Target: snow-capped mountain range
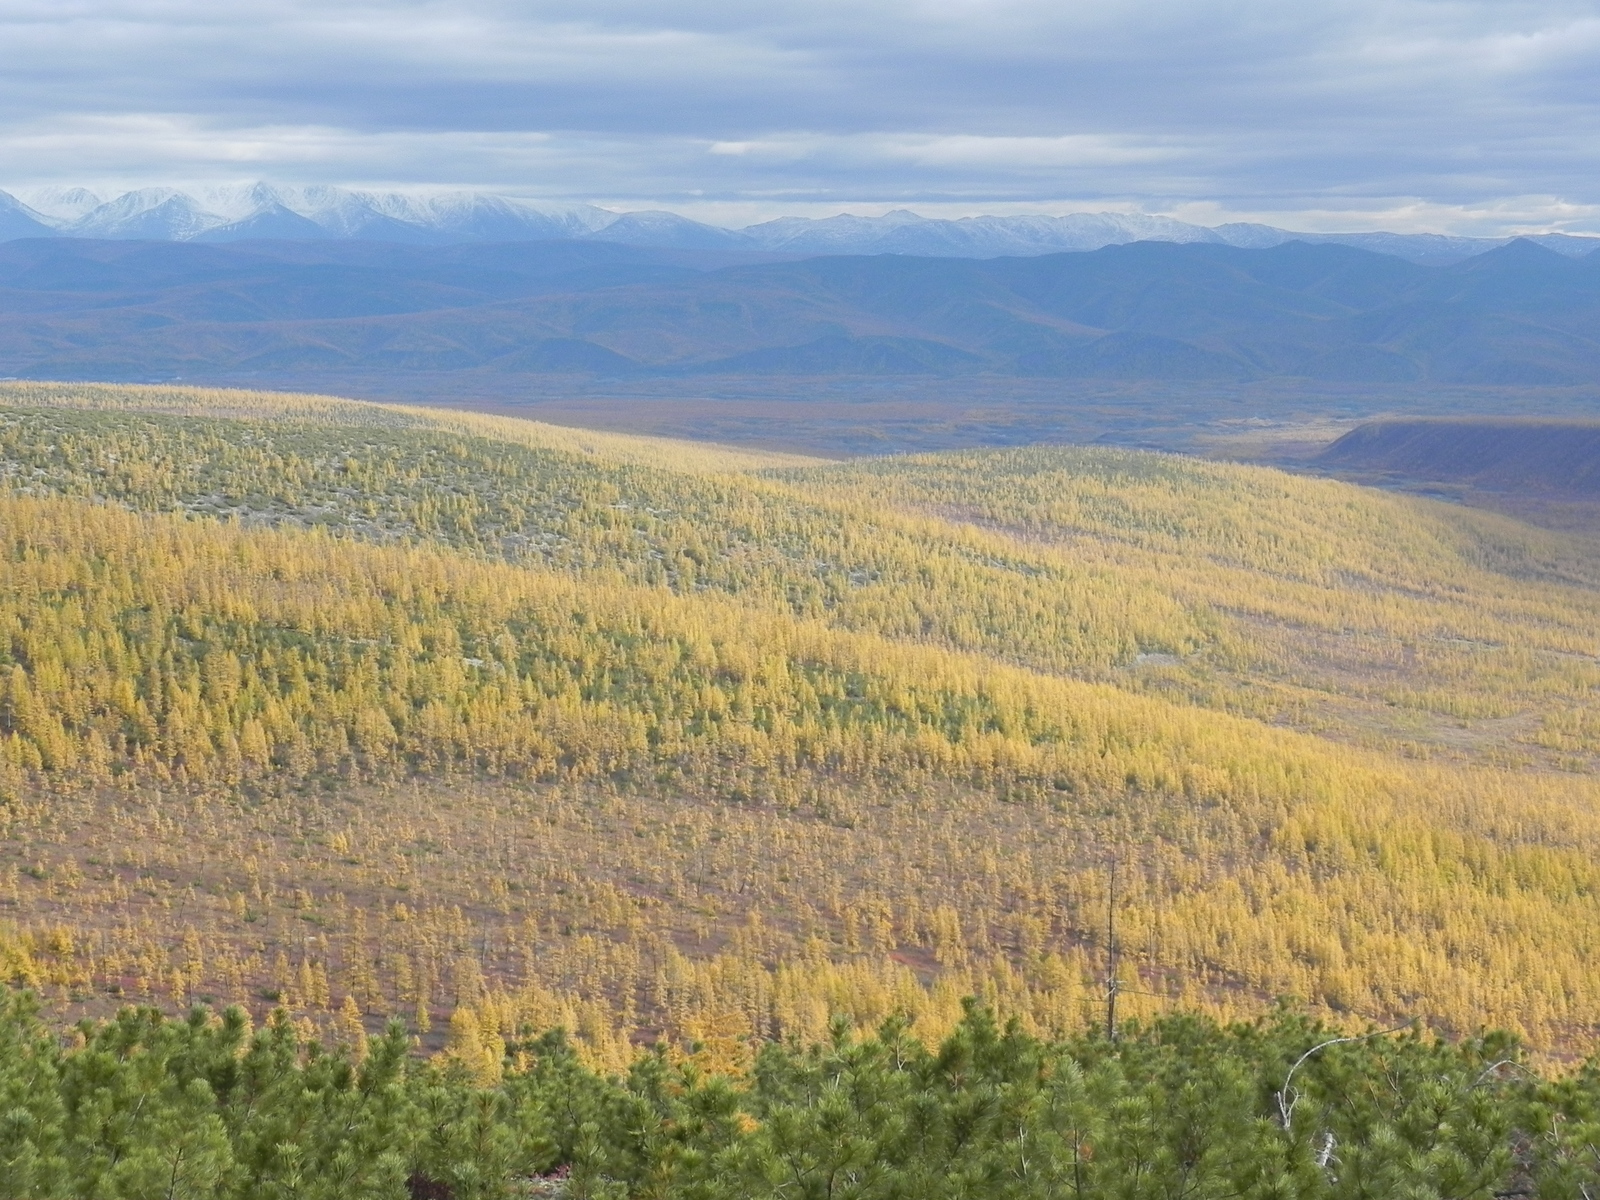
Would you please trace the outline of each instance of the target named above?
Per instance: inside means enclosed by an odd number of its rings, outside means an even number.
[[[360,191],[327,186],[287,187],[259,183],[201,189],[195,193],[149,187],[106,199],[84,188],[39,190],[22,199],[0,191],[0,241],[45,237],[221,242],[254,239],[350,239],[431,244],[569,239],[610,241],[657,248],[735,250],[802,255],[894,253],[919,256],[985,258],[1091,250],[1138,241],[1221,244],[1262,249],[1295,240],[1342,243],[1422,262],[1443,263],[1467,258],[1514,239],[1378,232],[1310,234],[1243,222],[1207,227],[1160,216],[1095,213],[931,219],[901,209],[875,218],[843,215],[820,219],[787,217],[738,229],[719,228],[664,211],[619,212],[587,205],[561,205],[471,191],[413,193]],[[1544,234],[1531,239],[1574,257],[1600,246],[1600,237]]]

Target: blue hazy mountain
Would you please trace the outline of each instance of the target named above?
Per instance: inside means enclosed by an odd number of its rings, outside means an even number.
[[[37,212],[8,194],[0,192],[0,241],[50,236],[56,231]]]
[[[736,248],[665,249],[589,239],[428,246],[346,239],[224,242],[34,238],[0,244],[0,375],[120,379],[310,371],[475,371],[593,375],[992,376],[1074,379],[1238,381],[1280,378],[1355,383],[1579,384],[1600,381],[1600,257],[1575,259],[1522,240],[1441,268],[1340,245],[1291,242],[1263,249],[1148,241],[1084,252],[986,259],[898,255],[783,257]]]

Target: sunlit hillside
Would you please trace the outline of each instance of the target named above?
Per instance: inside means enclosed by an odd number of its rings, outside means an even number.
[[[1116,579],[1120,587],[1154,586],[1188,613],[1207,614],[1219,633],[1198,654],[1149,674],[1174,693],[1413,755],[1473,753],[1504,765],[1555,764],[1586,773],[1593,765],[1591,690],[1600,682],[1600,572],[1591,545],[1486,513],[1266,469],[1144,453],[1078,448],[1030,448],[865,461],[783,475],[805,494],[939,516],[1004,536],[1049,561],[1067,561]],[[1540,749],[1572,753],[1559,761],[1539,754]]]
[[[42,406],[112,413],[283,420],[326,426],[385,427],[421,430],[439,429],[481,435],[533,448],[576,452],[620,464],[635,464],[706,473],[804,465],[817,461],[801,455],[566,427],[456,410],[355,401],[333,396],[153,385],[113,385],[10,381],[0,383],[0,399],[8,407]]]
[[[752,1035],[822,1034],[831,1010],[865,1023],[902,1008],[937,1035],[972,991],[1046,1032],[1096,1020],[1103,986],[1109,864],[1117,862],[1126,1011],[1150,1014],[1176,1004],[1238,1014],[1288,995],[1344,1019],[1419,1016],[1453,1031],[1506,1023],[1551,1050],[1577,1048],[1600,1030],[1600,787],[1597,783],[1600,582],[1574,543],[1494,517],[1279,472],[1116,451],[1046,448],[832,464],[320,398],[6,384],[0,410],[0,718],[5,724],[0,950],[10,975],[44,984],[61,1011],[106,1008],[115,996],[285,1002],[315,1026],[351,1003],[371,1021],[395,1013],[434,1039],[458,1009],[489,1030],[561,1021],[610,1064],[658,1032],[711,1044],[730,1063]]]

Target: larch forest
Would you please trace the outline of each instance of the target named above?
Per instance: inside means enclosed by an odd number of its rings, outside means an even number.
[[[1600,1193],[1600,720],[1600,565],[1576,537],[1460,506],[1271,469],[1121,449],[1035,446],[837,462],[413,407],[236,390],[0,383],[0,1071],[0,1194],[9,1197],[397,1197],[972,1198],[1583,1197]]]

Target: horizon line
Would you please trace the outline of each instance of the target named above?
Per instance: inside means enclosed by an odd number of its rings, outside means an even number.
[[[1301,228],[1237,214],[1216,223],[1114,203],[1109,208],[1068,208],[1073,202],[996,201],[990,210],[928,215],[911,206],[974,208],[969,202],[938,200],[850,201],[835,209],[823,202],[799,202],[810,208],[828,210],[825,215],[787,212],[744,223],[722,223],[693,216],[681,210],[709,204],[724,206],[744,201],[695,201],[674,206],[616,207],[630,201],[560,199],[486,185],[458,184],[369,184],[291,183],[258,179],[247,181],[149,183],[107,194],[107,184],[5,185],[0,193],[56,229],[67,229],[94,211],[142,193],[163,193],[192,201],[204,215],[219,219],[218,228],[264,211],[260,206],[232,215],[207,205],[229,191],[241,198],[261,187],[293,200],[293,193],[321,190],[365,198],[423,200],[448,196],[468,196],[505,201],[550,213],[578,214],[586,211],[614,218],[661,213],[708,228],[735,233],[786,220],[817,222],[846,218],[875,223],[902,214],[921,222],[940,223],[1037,218],[1059,221],[1079,217],[1134,221],[1147,220],[1207,231],[1246,227],[1318,237],[1382,235],[1470,242],[1507,242],[1522,238],[1562,237],[1577,240],[1600,240],[1600,231],[1577,230],[1546,223],[1537,228],[1523,226],[1496,233],[1445,232],[1436,228],[1404,230],[1389,226]],[[69,215],[48,199],[82,191],[96,202]],[[1292,221],[1294,213],[1273,214]]]

